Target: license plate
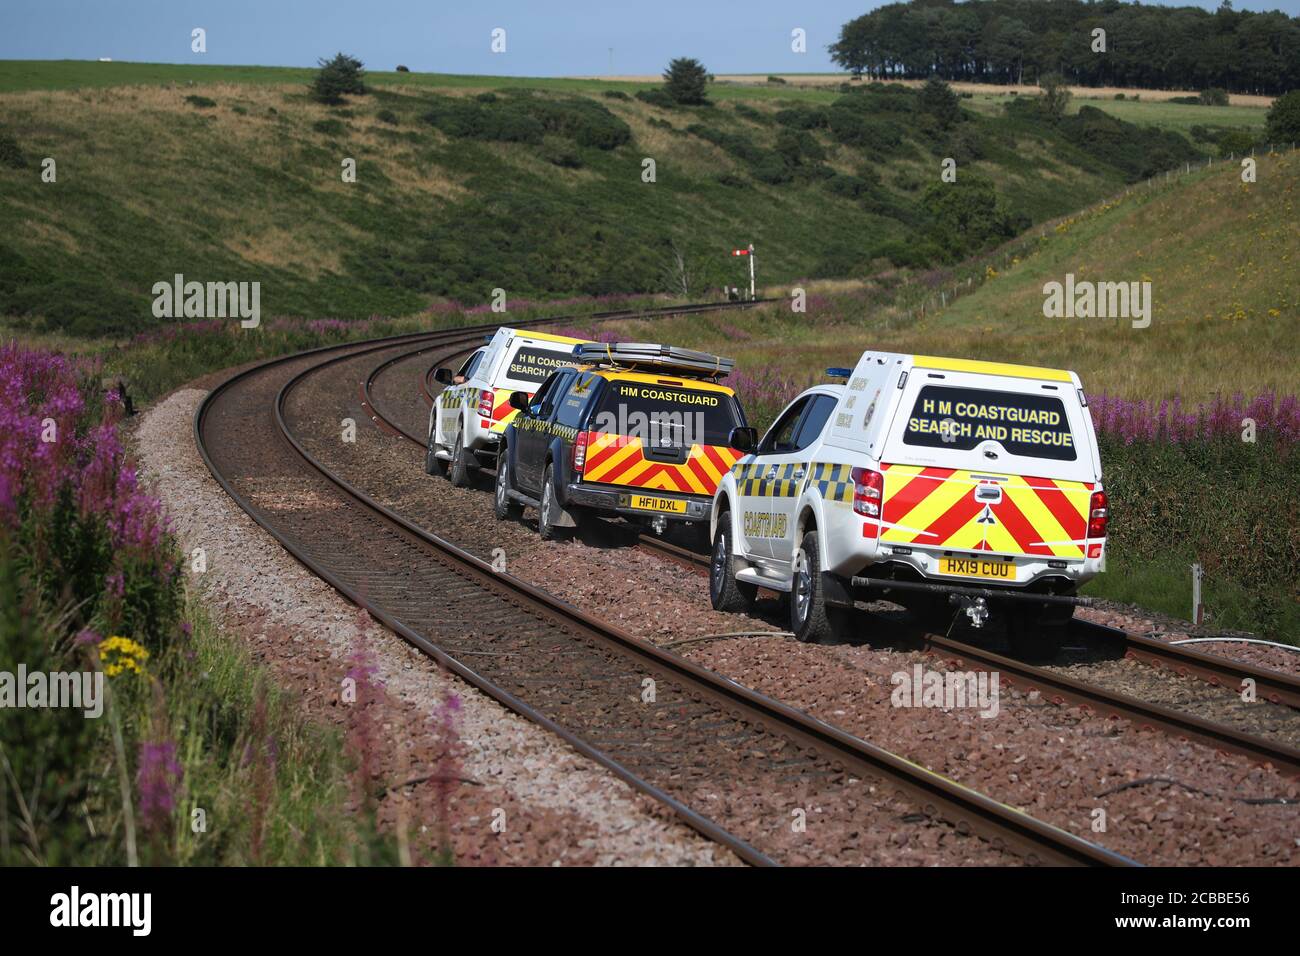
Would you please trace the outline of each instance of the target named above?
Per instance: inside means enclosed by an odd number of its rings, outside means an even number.
[[[982,578],[991,580],[1014,581],[1016,576],[1014,563],[1010,561],[945,557],[940,559],[939,574]]]
[[[631,495],[629,505],[632,509],[685,514],[687,508],[686,500],[650,495]]]

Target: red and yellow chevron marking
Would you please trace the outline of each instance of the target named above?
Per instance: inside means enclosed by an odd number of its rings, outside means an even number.
[[[492,422],[489,429],[491,432],[502,433],[507,425],[518,413],[518,409],[513,408],[509,403],[509,398],[512,393],[510,389],[496,389],[494,394]],[[530,399],[533,393],[528,393]]]
[[[885,486],[880,541],[938,547],[955,550],[1034,555],[1063,558],[1083,558],[1092,483],[1024,476],[999,476],[997,483],[975,472],[942,468],[884,464]],[[985,504],[976,499],[975,490],[980,484],[1000,486],[1003,493],[1000,503],[988,505],[993,521],[979,520],[985,516]]]
[[[686,463],[679,465],[651,461],[642,456],[640,438],[600,432],[587,432],[588,444],[583,479],[588,481],[692,494],[713,495],[722,478],[743,454],[727,446],[693,445]]]

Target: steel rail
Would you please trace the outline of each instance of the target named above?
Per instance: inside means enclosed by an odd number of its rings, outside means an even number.
[[[1221,750],[1244,755],[1287,773],[1300,776],[1300,750],[1199,717],[1117,693],[938,634],[926,632],[917,636],[922,643],[961,659],[995,669],[1030,690],[1037,690],[1059,704],[1066,701],[1119,717]],[[1186,650],[1154,640],[1076,618],[1070,622],[1070,630],[1082,638],[1098,638],[1123,647],[1128,656],[1161,664],[1182,676],[1211,676],[1213,685],[1228,686],[1250,677],[1273,703],[1291,703],[1282,689],[1300,690],[1289,675]],[[709,558],[642,534],[640,543],[672,560],[708,570]]]

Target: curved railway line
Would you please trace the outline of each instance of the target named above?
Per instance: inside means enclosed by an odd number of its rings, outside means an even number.
[[[1080,681],[1058,671],[1029,664],[945,635],[918,631],[912,635],[925,646],[951,660],[1000,672],[1005,683],[1036,691],[1057,704],[1068,703],[1098,712],[1131,720],[1140,728],[1150,728],[1226,752],[1241,754],[1294,776],[1300,776],[1300,749],[1217,722]],[[1072,637],[1089,646],[1103,648],[1112,656],[1132,658],[1184,677],[1198,678],[1216,686],[1239,689],[1252,680],[1259,698],[1300,710],[1300,679],[1278,671],[1261,668],[1076,618],[1070,624]],[[385,374],[427,352],[426,348],[393,356],[371,369],[361,387],[377,425],[422,447],[424,442],[411,421],[401,421],[397,411],[378,407],[374,400],[375,383]],[[647,535],[640,535],[639,544],[661,557],[707,571],[708,557]],[[437,388],[430,366],[419,371],[419,389],[426,403],[432,404]]]
[[[484,325],[320,349],[276,359],[235,374],[208,394],[195,412],[195,440],[212,475],[237,504],[304,565],[419,649],[508,707],[546,728],[676,814],[684,822],[753,865],[779,863],[787,852],[790,806],[812,804],[852,816],[891,795],[964,834],[973,834],[1034,864],[1128,865],[1132,860],[1039,821],[592,617],[412,524],[358,490],[317,460],[296,437],[288,404],[294,390],[320,372],[356,360],[389,362],[399,350],[464,352],[492,327]],[[754,808],[725,827],[715,820],[719,797],[728,805],[743,797]],[[363,384],[364,397],[377,421],[382,418]],[[643,698],[646,678],[653,678],[654,698]],[[868,796],[868,781],[878,783],[876,796]]]

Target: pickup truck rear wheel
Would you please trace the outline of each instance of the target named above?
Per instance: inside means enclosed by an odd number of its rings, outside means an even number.
[[[730,511],[725,511],[719,517],[710,564],[710,601],[715,610],[734,613],[752,610],[757,594],[757,586],[739,581],[735,578],[736,562],[734,555],[734,540]]]
[[[839,635],[845,626],[847,615],[842,609],[828,607],[823,592],[817,531],[811,530],[804,534],[794,556],[790,602],[790,629],[798,640],[807,643],[819,643]]]
[[[472,483],[478,469],[476,464],[471,464],[470,457],[463,444],[463,430],[459,430],[456,437],[450,468],[450,476],[451,484],[455,487],[462,488],[469,487]]]
[[[522,510],[522,504],[510,497],[508,492],[512,489],[512,477],[510,473],[508,456],[504,446],[497,458],[494,504],[494,514],[498,520],[516,520],[520,517]]]
[[[557,540],[561,535],[561,528],[557,523],[560,517],[560,507],[555,490],[553,465],[548,464],[543,478],[538,516],[539,533],[544,540]]]

